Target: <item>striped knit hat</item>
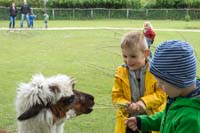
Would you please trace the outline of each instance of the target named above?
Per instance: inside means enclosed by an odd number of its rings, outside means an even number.
[[[189,43],[183,41],[177,40],[171,40],[162,43],[158,46],[155,52],[155,54],[150,64],[150,72],[157,77],[179,88],[185,88],[190,86],[196,83],[196,61],[193,48],[192,47]]]

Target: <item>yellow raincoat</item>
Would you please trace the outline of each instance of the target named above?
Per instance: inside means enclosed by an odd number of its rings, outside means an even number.
[[[156,112],[162,111],[164,109],[166,102],[166,94],[157,86],[157,82],[153,76],[149,71],[148,68],[148,64],[147,67],[145,78],[145,91],[144,96],[140,98],[144,103],[145,103],[148,114],[152,114]],[[128,75],[128,69],[124,66],[119,66],[116,71],[115,74],[114,81],[114,85],[112,89],[112,102],[115,106],[116,103],[124,103],[131,102],[131,92],[129,79]],[[126,127],[124,123],[126,118],[128,117],[128,113],[124,110],[122,109],[118,109],[117,112],[116,120],[115,133],[125,133],[125,131]]]

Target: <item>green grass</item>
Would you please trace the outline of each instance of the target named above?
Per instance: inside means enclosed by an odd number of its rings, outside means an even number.
[[[94,110],[90,115],[82,115],[67,122],[65,126],[65,132],[70,133],[101,133],[103,132],[110,133],[114,131],[115,119],[115,111],[112,107],[111,102],[111,91],[113,83],[113,76],[115,68],[119,65],[123,63],[122,60],[119,45],[121,37],[127,30],[98,30],[54,31],[33,31],[17,31],[13,32],[7,31],[0,31],[0,99],[0,127],[9,130],[15,129],[16,127],[15,104],[16,90],[20,82],[28,82],[33,74],[42,73],[47,76],[51,76],[60,73],[69,75],[75,77],[77,81],[76,89],[87,92],[95,96],[95,102],[96,102]],[[81,26],[85,27],[96,26],[130,27],[137,28],[143,26],[143,21],[125,20],[117,20],[116,22],[113,20],[104,21],[100,20],[94,21],[52,21],[54,27],[61,27],[70,26],[68,27]],[[178,39],[185,40],[191,43],[195,49],[196,53],[200,53],[199,44],[200,40],[199,33],[187,32],[165,32],[157,31],[156,34],[157,34],[153,48],[161,42],[168,39]],[[159,23],[161,24],[159,28],[174,28],[185,29],[185,25],[193,25],[200,28],[200,24],[196,22],[169,21],[169,25],[163,26],[165,21],[152,21],[153,25],[157,28]],[[3,26],[8,22],[0,21],[0,25]],[[199,60],[200,59],[199,55],[197,55]],[[197,73],[200,73],[199,68]]]
[[[133,20],[129,19],[125,20],[115,19],[112,19],[108,20],[61,20],[57,21],[53,20],[49,20],[49,27],[123,27],[138,28],[142,28],[145,20]],[[179,29],[200,29],[200,25],[199,21],[189,21],[191,22],[182,21],[160,20],[150,20],[155,28],[160,28],[164,29],[168,28]],[[39,20],[36,19],[34,22],[34,27],[44,27],[44,25],[43,21]],[[0,28],[3,27],[8,27],[8,25],[9,21],[0,21]],[[20,20],[17,20],[16,23],[16,27],[19,27],[20,23]],[[26,22],[25,20],[24,25],[26,28]]]

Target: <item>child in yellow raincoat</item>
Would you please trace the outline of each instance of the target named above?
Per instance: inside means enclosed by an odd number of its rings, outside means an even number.
[[[150,52],[144,36],[142,32],[129,32],[122,38],[121,45],[121,50],[123,58],[125,64],[119,66],[116,70],[114,78],[114,85],[112,89],[112,102],[115,107],[120,107],[117,110],[115,133],[129,133],[129,128],[125,126],[125,119],[132,116],[136,116],[142,114],[152,114],[159,111],[163,110],[166,103],[166,94],[162,90],[162,89],[158,87],[157,82],[149,71],[149,62],[148,60]],[[138,132],[140,131],[135,131]]]

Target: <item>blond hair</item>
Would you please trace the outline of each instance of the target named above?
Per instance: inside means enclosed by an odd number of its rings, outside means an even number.
[[[137,32],[131,31],[133,32],[129,32],[125,34],[122,38],[121,43],[121,49],[128,48],[132,48],[130,49],[137,48],[138,48],[143,51],[147,49],[148,49],[147,43],[145,39],[144,34],[141,32]]]
[[[147,26],[152,29],[153,29],[153,27],[150,21],[145,21],[144,23],[144,27]]]

